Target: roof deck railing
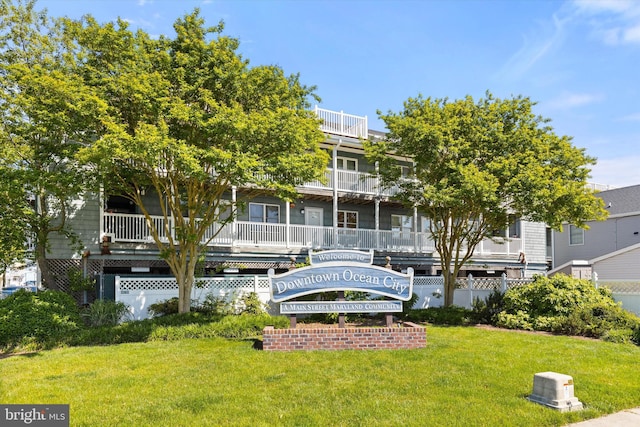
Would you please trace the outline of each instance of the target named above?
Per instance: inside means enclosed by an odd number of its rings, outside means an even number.
[[[314,109],[315,114],[322,120],[321,129],[324,132],[340,136],[368,139],[368,128],[367,117],[357,116],[334,111],[318,108],[317,105]]]

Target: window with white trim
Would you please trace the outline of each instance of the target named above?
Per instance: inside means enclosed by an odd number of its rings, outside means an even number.
[[[391,225],[392,231],[397,232],[406,232],[408,233],[413,231],[413,216],[401,215],[391,215]]]
[[[337,169],[344,170],[353,171],[357,171],[358,169],[357,159],[344,157],[337,157]]]
[[[569,245],[584,245],[584,229],[575,226],[570,224],[569,227]]]
[[[357,228],[358,224],[358,211],[351,211],[339,210],[337,217],[338,222],[337,225],[338,228]]]
[[[274,205],[258,203],[249,203],[249,219],[251,222],[274,223],[279,223],[279,211],[280,207],[278,205]]]

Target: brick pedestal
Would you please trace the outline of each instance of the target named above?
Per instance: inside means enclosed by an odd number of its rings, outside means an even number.
[[[422,348],[426,346],[426,331],[424,327],[406,321],[401,327],[361,327],[339,328],[311,328],[275,329],[270,326],[263,329],[263,351],[318,350],[332,350],[355,349],[369,350],[382,349],[401,349]]]

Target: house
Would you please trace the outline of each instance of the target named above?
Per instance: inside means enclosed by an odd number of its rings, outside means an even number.
[[[588,229],[582,229],[568,223],[561,232],[553,232],[553,272],[560,269],[570,273],[569,265],[575,265],[575,260],[602,260],[607,259],[611,264],[612,256],[620,261],[628,258],[628,250],[640,244],[640,185],[626,187],[608,190],[598,193],[598,197],[602,198],[610,216],[604,221],[587,221]],[[640,278],[640,270],[636,261],[629,258],[629,262],[619,265],[620,275],[625,268],[628,274],[633,269],[636,278]],[[591,261],[586,264],[591,266]]]
[[[255,197],[233,223],[225,225],[209,246],[205,263],[205,274],[266,274],[267,270],[285,271],[295,263],[304,262],[310,250],[333,249],[341,248],[374,251],[374,264],[385,265],[388,255],[395,270],[403,270],[411,266],[418,275],[436,275],[440,273],[439,259],[428,231],[427,219],[392,200],[393,190],[381,189],[373,173],[377,167],[365,159],[361,139],[381,137],[382,133],[368,130],[367,118],[316,108],[315,112],[323,122],[320,129],[327,135],[323,145],[332,155],[326,171],[326,183],[309,182],[299,188],[299,198],[289,203],[270,196]],[[105,201],[102,195],[92,195],[76,202],[74,214],[69,219],[71,226],[84,242],[85,248],[82,255],[73,252],[62,238],[52,240],[49,264],[64,288],[67,267],[81,267],[86,274],[123,275],[170,275],[169,269],[161,258],[154,242],[150,239],[145,219],[137,207],[122,197],[110,197]],[[492,240],[487,240],[478,246],[471,261],[463,268],[462,275],[499,276],[504,273],[513,277],[529,276],[546,272],[549,257],[545,224],[516,220]],[[243,188],[232,188],[229,197],[242,193]],[[159,214],[153,221],[165,221]]]

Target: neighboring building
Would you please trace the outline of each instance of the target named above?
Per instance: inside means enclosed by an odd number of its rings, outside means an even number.
[[[331,152],[331,161],[327,169],[327,183],[311,182],[299,188],[300,198],[291,203],[265,196],[253,199],[235,221],[225,227],[210,245],[205,264],[205,273],[212,274],[224,267],[228,273],[265,274],[269,268],[284,272],[295,262],[304,262],[310,250],[343,248],[374,251],[374,264],[385,265],[385,257],[390,256],[393,269],[400,270],[413,267],[417,275],[435,275],[440,273],[439,258],[428,232],[427,219],[405,208],[391,198],[393,192],[379,189],[377,178],[371,174],[377,167],[365,160],[361,139],[381,137],[381,133],[368,130],[366,118],[316,108],[317,115],[324,121],[321,127],[326,136],[324,147]],[[62,238],[53,238],[49,263],[64,288],[66,268],[81,267],[86,274],[120,274],[169,275],[169,270],[149,236],[145,220],[138,208],[123,198],[115,196],[103,201],[100,195],[76,202],[76,211],[69,219],[71,226],[80,236],[85,246],[84,255],[74,254]],[[516,220],[499,239],[503,245],[487,239],[479,246],[461,274],[479,276],[499,276],[504,273],[511,277],[529,276],[546,273],[548,262],[548,235],[545,224]],[[230,189],[229,198],[240,197],[243,188]],[[103,242],[106,238],[108,249],[103,251]],[[161,215],[155,221],[164,221]]]
[[[599,192],[598,196],[603,200],[609,215],[605,221],[592,221],[586,222],[590,229],[582,229],[569,224],[565,225],[562,232],[553,232],[553,270],[565,269],[576,260],[586,260],[590,265],[590,261],[609,259],[614,255],[619,258],[623,254],[628,254],[630,249],[640,243],[640,185],[636,185]],[[640,278],[640,271],[637,261],[633,260],[625,265],[636,270],[635,276]],[[622,258],[627,259],[628,255]]]

